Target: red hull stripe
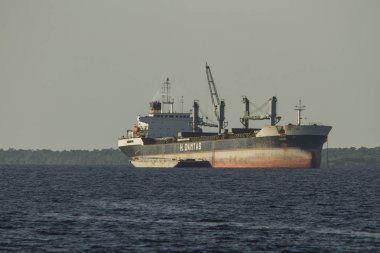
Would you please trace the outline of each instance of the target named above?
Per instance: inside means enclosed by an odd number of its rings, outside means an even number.
[[[310,168],[311,166],[311,160],[309,159],[293,159],[286,161],[282,160],[262,161],[258,161],[230,162],[214,162],[211,167],[220,168]]]

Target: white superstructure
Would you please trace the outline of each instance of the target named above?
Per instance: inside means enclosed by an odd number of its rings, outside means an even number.
[[[193,128],[193,118],[191,113],[183,113],[185,112],[178,113],[173,111],[174,100],[170,97],[170,83],[168,77],[162,87],[162,101],[154,100],[150,103],[150,109],[148,115],[137,117],[137,121],[134,127],[130,130],[128,130],[127,135],[119,139],[118,145],[119,147],[135,145],[144,145],[142,138],[160,139],[176,138],[180,132],[192,132]]]
[[[140,129],[140,135],[149,138],[175,137],[176,137],[179,132],[192,132],[191,124],[192,120],[190,113],[152,113],[146,116],[139,116],[138,119],[137,125]]]

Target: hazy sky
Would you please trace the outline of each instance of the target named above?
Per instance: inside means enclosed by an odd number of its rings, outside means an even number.
[[[227,103],[226,115],[230,127],[240,127],[239,118],[243,114],[242,94],[260,105],[273,95],[277,96],[283,124],[297,122],[294,106],[300,96],[307,107],[305,123],[316,122],[334,126],[329,138],[329,147],[369,147],[380,146],[380,112],[380,0],[275,1],[169,0],[106,1],[88,0],[43,1],[39,0],[0,0],[0,148],[63,149],[94,149],[116,147],[118,138],[135,123],[137,115],[148,113],[148,104],[167,77],[172,79],[173,95],[177,102],[175,109],[180,110],[179,98],[183,95],[185,109],[190,109],[193,99],[199,99],[201,107],[212,116],[205,71],[206,61],[210,64],[220,95]],[[251,122],[251,126],[263,124]]]

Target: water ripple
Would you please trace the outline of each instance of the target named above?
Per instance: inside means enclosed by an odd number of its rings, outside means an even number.
[[[43,167],[34,166],[30,167],[8,166],[0,169],[0,198],[2,204],[0,210],[0,252],[256,252],[380,252],[380,170],[372,169],[355,170],[350,168],[309,170],[216,170],[212,169],[142,170],[118,167],[61,167],[57,166]]]

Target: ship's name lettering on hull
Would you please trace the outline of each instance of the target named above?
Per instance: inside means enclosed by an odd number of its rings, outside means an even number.
[[[202,149],[201,142],[195,142],[193,143],[184,143],[180,144],[179,148],[180,152],[193,151],[200,151]]]

